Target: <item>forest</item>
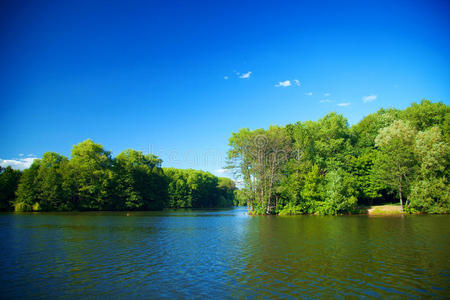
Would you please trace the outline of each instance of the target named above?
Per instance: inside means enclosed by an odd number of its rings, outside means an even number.
[[[23,172],[8,167],[0,169],[0,210],[31,211],[142,210],[156,210],[166,208],[208,208],[247,205],[251,214],[310,214],[331,215],[351,213],[358,213],[360,206],[399,202],[402,210],[409,213],[450,213],[450,191],[448,186],[450,129],[450,109],[445,103],[423,100],[403,110],[393,109],[382,109],[363,118],[359,123],[349,126],[344,116],[333,112],[316,121],[308,121],[256,130],[245,128],[233,133],[229,141],[227,168],[232,170],[239,183],[239,190],[232,179],[217,177],[208,172],[188,169],[163,168],[161,159],[152,154],[145,155],[139,151],[128,149],[114,157],[99,144],[86,140],[73,147],[70,159],[53,152],[47,152]]]
[[[243,186],[237,193],[238,202],[248,204],[251,214],[309,214],[332,215],[358,212],[358,206],[398,202],[405,213],[450,213],[450,196],[448,183],[449,167],[450,119],[450,107],[440,102],[434,103],[425,99],[403,110],[393,109],[382,109],[363,118],[359,123],[349,126],[347,121],[341,114],[329,113],[317,121],[308,121],[256,130],[245,128],[233,133],[229,141],[228,168],[232,170]]]
[[[86,140],[73,147],[70,159],[53,152],[45,152],[41,159],[36,159],[30,167],[22,172],[9,167],[0,169],[0,210],[29,211],[48,211],[131,210],[157,210],[165,208],[205,208],[230,207],[234,205],[235,185],[231,179],[217,177],[208,172],[189,169],[162,168],[162,160],[153,154],[145,155],[141,152],[129,149],[112,158],[111,153],[103,149],[102,145]]]

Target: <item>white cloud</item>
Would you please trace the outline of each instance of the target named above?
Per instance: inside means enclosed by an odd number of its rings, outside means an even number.
[[[299,80],[295,79],[294,80],[295,85],[300,86],[301,86],[301,82]]]
[[[226,169],[222,168],[214,171],[216,172],[214,173],[223,174],[232,172],[229,170],[231,169]]]
[[[341,107],[345,107],[350,105],[352,103],[348,102],[343,102],[336,104]]]
[[[286,81],[279,82],[279,83],[274,86],[276,87],[287,87],[291,86],[291,84],[290,80],[284,80]]]
[[[21,157],[25,155],[22,153],[19,154],[20,158]]]
[[[38,158],[34,157],[26,157],[28,158],[12,159],[7,160],[1,159],[0,160],[0,166],[5,167],[10,166],[14,169],[17,169],[22,170],[30,167],[34,160]]]
[[[330,103],[334,101],[329,99],[324,99],[319,101],[321,102],[319,103]]]
[[[228,80],[229,77],[228,76],[224,76],[224,79],[227,80]]]
[[[223,168],[219,168],[221,169],[218,169],[213,172],[216,176],[221,177],[226,177],[232,179],[233,175],[233,174],[232,170]]]
[[[362,97],[363,102],[366,103],[371,102],[377,99],[377,95],[373,95],[373,94],[368,96]]]
[[[248,71],[248,72],[239,76],[239,78],[246,79],[246,78],[250,78],[252,72],[250,71]],[[240,74],[238,73],[237,73],[238,75]]]
[[[311,92],[307,92],[309,93],[305,93],[305,95],[310,96],[312,96],[313,93]]]
[[[331,93],[324,93],[324,97],[327,97],[331,96]]]

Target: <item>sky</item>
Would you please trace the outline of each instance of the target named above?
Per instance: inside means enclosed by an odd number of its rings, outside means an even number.
[[[344,114],[351,126],[380,108],[393,107],[403,109],[423,98],[450,104],[450,5],[448,1],[194,1],[25,1],[3,0],[0,4],[0,165],[23,168],[49,150],[69,157],[73,145],[89,138],[101,144],[115,156],[128,148],[159,154],[165,167],[192,168],[209,171],[216,175],[224,175],[225,158],[230,134],[244,127],[252,129],[318,119],[333,111]]]

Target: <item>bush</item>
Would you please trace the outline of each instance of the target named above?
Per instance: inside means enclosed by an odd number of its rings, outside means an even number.
[[[450,193],[448,185],[445,178],[434,178],[430,180],[422,180],[414,182],[412,185],[410,194],[408,198],[409,202],[405,210],[410,213],[415,213],[419,212],[426,213],[450,213]]]
[[[14,211],[17,212],[27,212],[32,211],[32,207],[28,204],[23,202],[19,202],[14,204]]]
[[[278,213],[280,216],[287,215],[294,215],[301,214],[302,212],[301,207],[292,203],[289,203],[281,209]]]
[[[36,203],[32,205],[32,211],[41,211],[41,207],[39,203],[37,201]]]

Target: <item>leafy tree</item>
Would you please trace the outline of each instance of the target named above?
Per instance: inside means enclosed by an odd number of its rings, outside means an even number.
[[[380,129],[390,126],[394,121],[399,119],[401,112],[397,110],[393,109],[380,109],[379,111],[373,114],[370,114],[362,119],[360,122],[352,126],[351,130],[353,137],[355,140],[355,147],[358,152],[370,150],[375,148],[375,139],[378,134]]]
[[[443,137],[439,128],[435,126],[427,130],[417,134],[415,145],[415,152],[419,167],[419,173],[416,181],[412,184],[411,193],[409,197],[410,204],[408,210],[411,212],[446,213],[450,213],[450,192],[447,180],[448,176],[449,156],[449,148]]]
[[[113,208],[113,203],[111,203],[112,179],[112,159],[109,151],[105,151],[100,144],[96,144],[89,139],[74,146],[72,150],[70,164],[73,173],[71,177],[74,181],[76,198],[76,208],[83,210],[105,210]]]
[[[57,210],[68,210],[72,209],[71,204],[67,198],[67,194],[63,191],[63,174],[61,169],[68,164],[68,159],[65,157],[53,152],[45,152],[40,162],[40,167],[36,177],[39,202],[38,201],[40,209],[52,211]]]
[[[407,194],[409,185],[413,176],[415,167],[414,150],[414,145],[416,132],[407,121],[398,120],[388,127],[381,129],[375,141],[376,145],[379,149],[375,163],[374,170],[377,180],[398,193],[402,210],[403,208],[403,197]]]
[[[9,165],[7,168],[0,167],[0,210],[4,211],[8,211],[13,208],[13,204],[15,200],[15,193],[17,189],[21,175],[22,175],[21,171],[12,169]]]
[[[449,155],[449,149],[448,145],[444,140],[439,127],[435,126],[427,130],[417,134],[414,150],[420,167],[420,173],[423,178],[440,176],[444,175],[444,171],[448,171]]]
[[[283,176],[282,172],[285,164],[292,155],[290,139],[284,127],[272,126],[267,130],[259,129],[252,131],[245,129],[233,134],[229,141],[231,148],[228,154],[230,162],[228,167],[234,169],[242,174],[242,178],[246,188],[250,195],[249,203],[252,211],[258,214],[272,213],[276,205],[276,188]]]
[[[181,169],[168,168],[163,170],[167,178],[168,184],[168,207],[173,208],[202,208],[225,207],[232,206],[235,200],[235,186],[233,181],[227,178],[219,178],[207,172],[189,169],[185,170]]]
[[[34,204],[39,202],[39,187],[37,179],[41,163],[40,159],[35,159],[29,169],[24,170],[19,182],[16,195],[17,195],[16,201],[14,203],[14,211],[31,211]]]
[[[431,127],[436,126],[443,129],[445,123],[446,115],[448,115],[450,111],[449,107],[442,102],[432,103],[431,101],[423,99],[420,104],[414,103],[409,107],[405,109],[403,114],[405,119],[418,131],[423,131]]]
[[[416,181],[412,184],[411,191],[409,198],[410,203],[407,209],[410,212],[439,213],[450,213],[450,189],[446,177],[442,177],[440,178],[429,178]]]
[[[320,206],[318,210],[320,214],[338,214],[348,212],[353,210],[356,208],[357,202],[355,186],[355,178],[341,169],[337,169],[327,173],[326,178],[325,196],[325,200]]]
[[[354,176],[354,187],[357,193],[357,198],[360,199],[359,203],[372,205],[375,199],[381,198],[381,192],[384,188],[384,185],[373,176],[373,167],[376,160],[377,152],[375,149],[365,151],[358,156],[354,156],[350,158],[348,169],[350,173]]]
[[[163,207],[166,197],[167,186],[165,178],[161,168],[162,161],[154,155],[143,155],[142,152],[129,149],[119,154],[114,161],[114,180],[115,189],[114,196],[116,199],[115,208],[128,210],[147,209],[159,209]]]
[[[219,177],[218,180],[217,188],[218,192],[218,201],[216,204],[217,207],[230,207],[234,205],[238,206],[238,203],[235,203],[235,194],[236,186],[234,181],[228,178],[223,177]]]
[[[324,199],[323,194],[323,190],[324,178],[319,169],[318,165],[314,164],[309,172],[305,174],[303,180],[304,184],[300,194],[301,198],[301,211],[308,213],[315,213],[318,206],[318,203]]]

